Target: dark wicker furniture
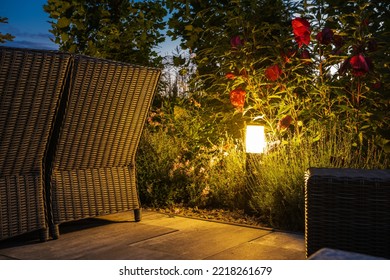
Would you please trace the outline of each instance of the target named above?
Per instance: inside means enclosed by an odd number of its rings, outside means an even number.
[[[390,170],[372,170],[325,168],[310,168],[307,173],[305,189],[305,232],[306,256],[309,257],[321,248],[331,248],[386,258],[390,259]]]
[[[124,211],[134,210],[136,220],[140,220],[140,204],[137,191],[135,157],[145,120],[161,73],[160,69],[52,51],[0,47],[0,240],[33,231],[41,231],[41,240],[47,240],[50,227],[54,239],[59,237],[58,225],[64,222]]]
[[[52,128],[53,119],[56,113],[64,84],[69,68],[70,55],[56,52],[8,48],[0,47],[0,240],[29,232],[40,230],[42,240],[47,240],[47,224],[45,212],[44,161]]]
[[[68,96],[62,105],[64,113],[58,121],[60,125],[55,145],[48,185],[51,193],[51,204],[50,211],[53,224],[53,238],[59,237],[58,225],[64,222],[124,211],[134,210],[136,221],[140,220],[140,205],[136,186],[135,156],[143,127],[160,75],[160,69],[143,67],[101,59],[97,59],[84,56],[76,56],[70,80]]]

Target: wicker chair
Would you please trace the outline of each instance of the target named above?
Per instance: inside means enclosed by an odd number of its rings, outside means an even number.
[[[74,66],[71,75],[69,96],[63,99],[61,118],[57,122],[60,126],[54,138],[58,139],[53,144],[52,164],[48,178],[48,191],[50,195],[50,216],[53,238],[59,238],[58,225],[65,222],[119,212],[134,210],[135,220],[140,221],[140,206],[136,184],[135,156],[144,124],[160,75],[160,69],[143,67],[101,59],[97,59],[84,56],[75,56]]]
[[[307,173],[305,191],[305,232],[306,256],[309,257],[318,250],[325,247],[375,256],[385,258],[390,258],[390,170],[370,170],[326,168],[310,168]]]
[[[51,132],[54,117],[56,113],[68,70],[70,55],[57,52],[0,47],[0,240],[30,232],[41,231],[40,239],[44,240],[48,239],[47,222],[45,212],[44,161]]]

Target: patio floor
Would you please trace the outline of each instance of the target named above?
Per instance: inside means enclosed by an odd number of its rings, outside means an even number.
[[[200,260],[297,260],[305,259],[304,236],[299,233],[290,233],[260,228],[256,228],[168,215],[146,210],[143,210],[141,222],[135,223],[131,212],[109,215],[101,217],[63,224],[59,227],[61,234],[59,239],[41,243],[35,233],[0,241],[0,260],[14,259],[29,260],[75,260],[79,259],[90,260]]]

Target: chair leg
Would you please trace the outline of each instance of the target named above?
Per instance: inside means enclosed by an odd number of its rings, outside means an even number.
[[[51,232],[53,239],[58,239],[60,235],[59,226],[58,224],[55,224],[51,226]]]
[[[134,213],[135,222],[137,222],[141,221],[141,209],[136,209],[135,208]]]
[[[45,229],[41,229],[39,232],[39,237],[41,242],[46,242],[49,238],[49,228],[43,228]]]

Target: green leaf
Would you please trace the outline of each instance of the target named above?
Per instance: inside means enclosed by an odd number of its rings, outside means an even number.
[[[186,25],[185,28],[185,30],[190,31],[194,30],[193,29],[193,26],[191,25]]]
[[[70,23],[70,19],[69,19],[65,17],[61,17],[58,21],[57,23],[57,27],[60,28],[64,28],[69,27]]]
[[[196,29],[195,27],[195,32],[198,33],[200,33],[204,31],[203,28],[197,27]]]
[[[147,33],[145,32],[144,31],[141,35],[141,41],[144,42],[147,40]]]
[[[359,138],[360,143],[363,143],[363,134],[361,131],[358,136]]]
[[[61,33],[61,38],[62,42],[64,42],[68,41],[69,37],[68,33]]]
[[[385,149],[383,150],[387,153],[390,153],[390,142],[389,142],[385,144],[383,148]]]
[[[319,141],[321,139],[322,135],[319,133],[320,134],[316,134],[318,135],[312,139],[313,143]]]

